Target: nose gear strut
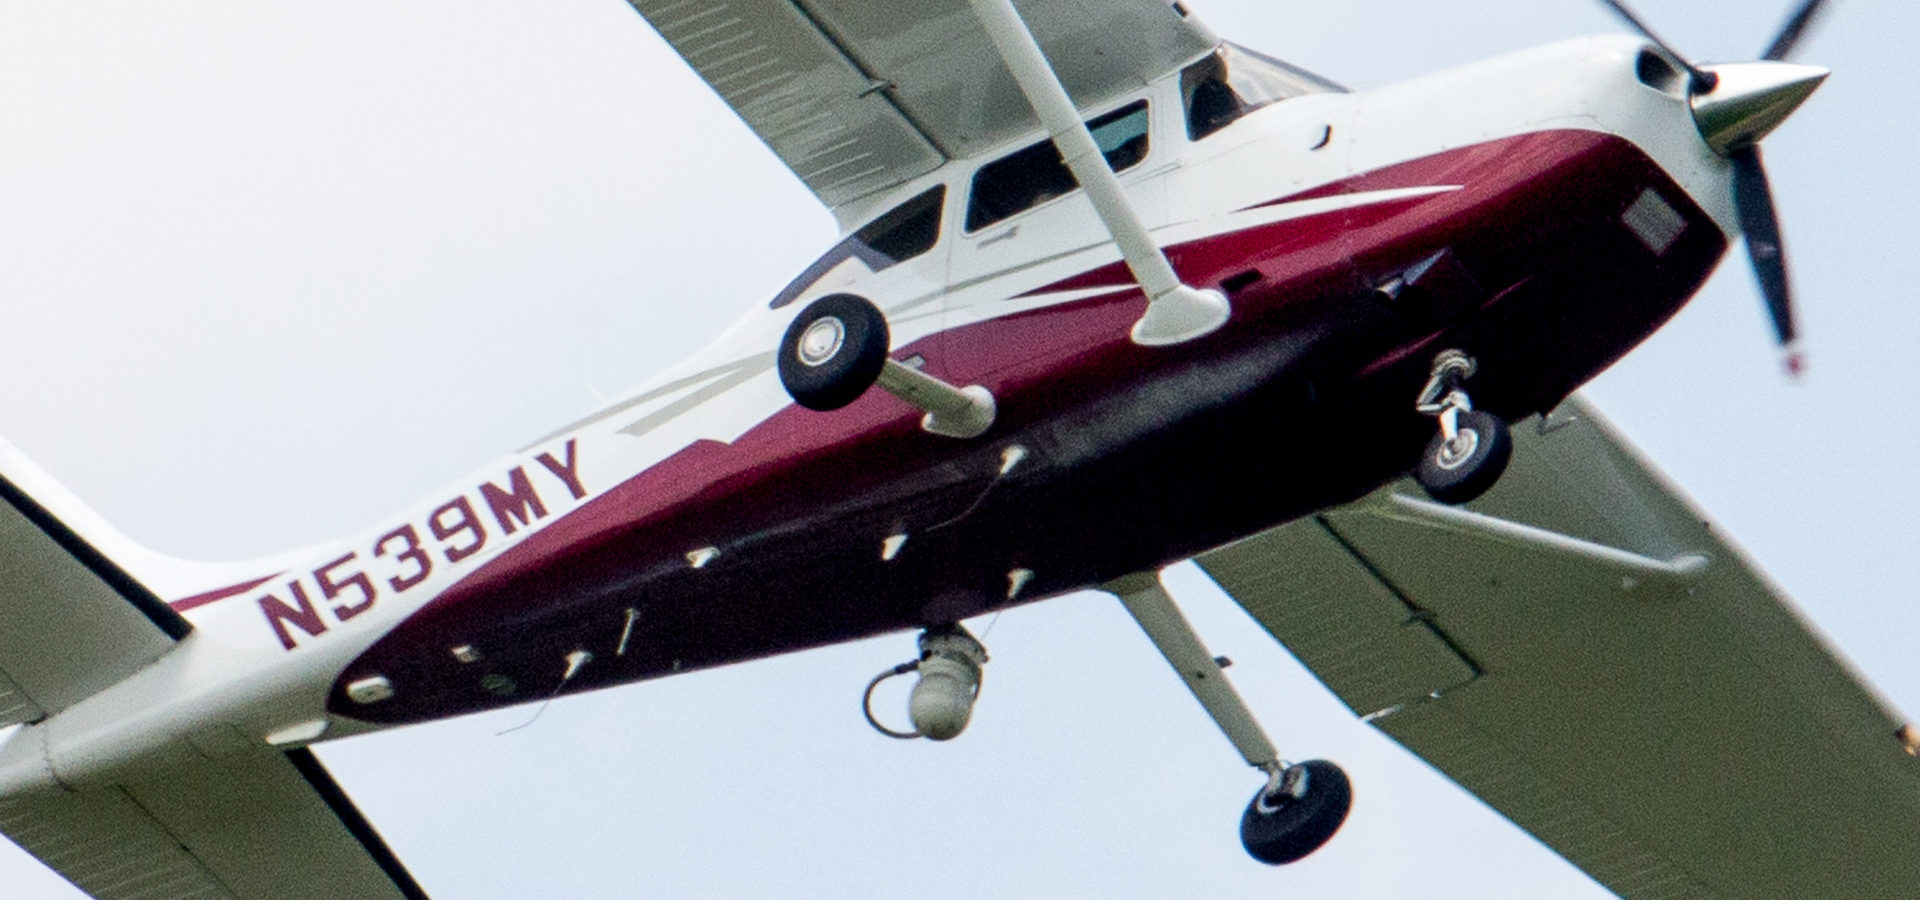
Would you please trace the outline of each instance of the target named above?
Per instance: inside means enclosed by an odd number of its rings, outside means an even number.
[[[1220,661],[1209,654],[1156,575],[1138,574],[1111,581],[1104,588],[1118,598],[1181,677],[1198,701],[1248,763],[1266,773],[1267,781],[1252,799],[1242,817],[1241,836],[1246,850],[1256,859],[1276,866],[1297,861],[1325,844],[1341,826],[1351,806],[1351,784],[1336,764],[1319,759],[1293,765],[1282,760],[1266,734],[1224,675]]]
[[[1432,373],[1415,404],[1417,412],[1437,417],[1440,432],[1427,447],[1415,472],[1415,479],[1434,500],[1449,504],[1463,504],[1480,496],[1498,480],[1511,458],[1512,444],[1507,422],[1492,413],[1475,409],[1462,384],[1477,372],[1477,361],[1458,349],[1449,349],[1439,354],[1433,362]]]

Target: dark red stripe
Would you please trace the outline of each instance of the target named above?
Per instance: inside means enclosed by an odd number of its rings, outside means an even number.
[[[182,613],[206,605],[249,591],[265,583],[281,573],[271,575],[208,592],[169,602],[168,605],[176,612]]]

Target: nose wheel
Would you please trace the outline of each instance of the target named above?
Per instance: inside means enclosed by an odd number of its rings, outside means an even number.
[[[1511,458],[1512,442],[1507,422],[1490,412],[1475,410],[1462,384],[1477,370],[1475,361],[1459,350],[1447,350],[1435,358],[1432,374],[1415,406],[1419,412],[1437,417],[1440,432],[1428,445],[1415,472],[1415,479],[1434,500],[1448,504],[1463,504],[1481,496],[1499,480]]]

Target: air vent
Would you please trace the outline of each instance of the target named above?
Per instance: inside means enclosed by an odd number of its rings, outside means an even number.
[[[1663,93],[1678,97],[1685,97],[1687,93],[1687,75],[1654,49],[1648,48],[1642,50],[1637,60],[1636,73],[1638,78],[1642,83]]]

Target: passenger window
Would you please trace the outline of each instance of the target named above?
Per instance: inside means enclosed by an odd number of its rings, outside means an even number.
[[[1047,139],[982,167],[973,178],[965,229],[971,233],[1077,189],[1078,184],[1053,142]],[[1088,129],[1112,170],[1119,172],[1138,164],[1147,156],[1149,116],[1146,101],[1142,100],[1088,122]]]
[[[824,276],[849,259],[857,259],[872,272],[879,272],[926,253],[936,245],[940,233],[945,186],[938,185],[916,196],[872,221],[841,241],[806,269],[769,302],[770,308],[779,309],[793,302]]]

